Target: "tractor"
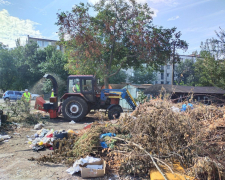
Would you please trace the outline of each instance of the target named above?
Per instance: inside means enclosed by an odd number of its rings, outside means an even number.
[[[101,89],[101,90],[97,88],[95,76],[91,75],[72,75],[68,76],[67,81],[67,90],[65,94],[60,98],[60,105],[58,102],[58,87],[57,82],[54,77],[48,74],[44,74],[44,78],[50,79],[53,85],[54,93],[54,97],[50,97],[49,102],[50,103],[46,103],[42,97],[37,97],[35,104],[35,109],[44,111],[50,113],[50,118],[57,118],[61,113],[65,119],[72,120],[77,122],[82,120],[91,110],[106,109],[105,113],[109,113],[108,114],[109,119],[118,119],[123,111],[122,107],[119,105],[119,101],[121,98],[126,100],[128,104],[132,107],[133,111],[136,107],[136,103],[131,95],[127,89]],[[79,81],[79,91],[74,92],[74,88]]]

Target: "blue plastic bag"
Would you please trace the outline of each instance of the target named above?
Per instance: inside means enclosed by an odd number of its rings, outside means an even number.
[[[104,138],[106,136],[112,137],[113,136],[117,136],[113,133],[104,133],[106,134],[101,134],[100,139]]]
[[[193,105],[190,103],[187,104],[189,105],[184,104],[182,105],[181,112],[186,111],[187,107],[191,107],[191,109],[193,109]]]
[[[105,143],[107,142],[102,141],[104,142],[100,142],[100,145],[104,148],[108,148],[107,144]]]
[[[104,133],[106,134],[101,134],[100,136],[100,140],[103,138],[107,136],[112,137],[112,136],[116,136],[116,134],[112,133]],[[101,141],[100,144],[103,148],[108,148],[108,146],[105,141]]]
[[[188,103],[188,106],[192,107],[190,108],[193,109],[193,105],[190,103]]]

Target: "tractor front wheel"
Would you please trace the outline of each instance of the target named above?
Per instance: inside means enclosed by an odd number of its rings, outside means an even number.
[[[73,121],[77,122],[82,120],[86,115],[88,110],[88,106],[86,102],[83,98],[74,96],[72,97],[70,97],[65,100],[62,105],[62,113],[65,119],[73,120]]]
[[[111,120],[115,119],[119,119],[120,115],[123,111],[121,107],[119,106],[115,106],[111,107],[108,111],[108,118]]]

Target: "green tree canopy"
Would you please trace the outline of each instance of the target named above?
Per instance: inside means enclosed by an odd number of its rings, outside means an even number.
[[[42,62],[38,65],[38,68],[40,68],[40,72],[42,72],[44,74],[48,72],[56,74],[60,77],[65,80],[67,79],[68,73],[64,68],[64,67],[67,62],[66,58],[65,57],[61,51],[56,49],[56,46],[47,46],[44,50],[44,51],[46,54],[46,60]]]
[[[208,39],[204,42],[201,43],[201,51],[202,51],[206,52],[205,51],[210,53],[210,55],[216,59],[225,59],[225,32],[221,27],[219,32],[215,31],[215,32],[217,36],[217,40],[216,38],[212,38]]]
[[[225,65],[224,61],[219,60],[215,59],[215,58],[210,52],[206,51],[201,51],[200,55],[201,55],[202,58],[197,60],[197,61],[195,64],[195,74],[198,86],[215,86],[223,88],[225,88]]]
[[[185,61],[181,61],[176,67],[175,69],[175,73],[177,74],[176,84],[180,85],[195,86],[196,81],[195,76],[195,64],[193,59],[185,59]]]
[[[21,46],[19,38],[16,41],[16,47],[12,49],[8,49],[4,44],[0,43],[0,74],[2,79],[0,82],[0,89],[7,90],[9,89],[14,90],[22,90],[28,88],[30,88],[37,82],[42,78],[45,73],[54,73],[65,80],[66,80],[68,74],[64,67],[67,61],[60,50],[56,50],[56,46],[49,46],[44,49],[38,49],[38,45],[35,42],[24,45],[26,46]]]
[[[5,91],[13,87],[12,86],[12,85],[14,81],[15,81],[17,76],[15,72],[16,72],[15,60],[10,51],[6,46],[1,45],[0,48],[0,78],[1,76],[0,85],[0,90],[1,88],[4,92]]]
[[[225,88],[225,61],[224,63],[225,57],[225,32],[221,27],[219,32],[215,31],[217,38],[214,38],[208,39],[204,42],[201,43],[201,50],[200,55],[201,59],[198,59],[195,65],[195,74],[197,82],[197,85],[202,86],[215,86],[223,88]]]
[[[124,1],[126,0],[102,0],[99,2],[92,6],[92,5],[82,3],[73,7],[72,12],[63,12],[58,14],[58,22],[56,23],[59,27],[59,31],[61,34],[61,41],[66,48],[66,52],[68,59],[68,63],[66,66],[70,73],[75,74],[94,74],[103,77],[105,86],[108,87],[108,79],[120,71],[121,68],[138,67],[145,62],[156,69],[167,60],[171,51],[168,45],[176,28],[168,29],[158,28],[152,24],[152,15],[153,13],[147,4],[139,4],[134,0]],[[96,13],[96,16],[89,15],[90,9]],[[69,36],[69,40],[65,41],[65,36]]]
[[[130,76],[129,79],[130,82],[136,84],[151,84],[155,81],[156,77],[156,75],[154,73],[154,69],[150,67],[144,68],[146,67],[141,67],[137,69],[134,72],[133,76]]]
[[[110,77],[109,80],[109,84],[118,84],[125,83],[127,78],[127,75],[125,71],[121,70],[115,75]]]

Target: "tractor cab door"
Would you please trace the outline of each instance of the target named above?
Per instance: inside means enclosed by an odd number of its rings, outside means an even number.
[[[88,101],[93,102],[95,102],[94,86],[93,78],[82,78],[81,81],[81,92],[85,97]]]

